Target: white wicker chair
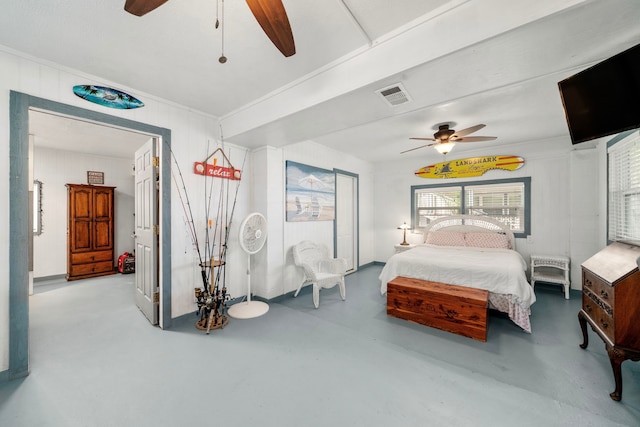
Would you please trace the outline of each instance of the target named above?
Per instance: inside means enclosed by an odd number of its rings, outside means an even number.
[[[303,268],[305,273],[305,277],[293,296],[296,298],[302,287],[308,284],[313,284],[313,301],[315,308],[319,308],[319,293],[321,288],[331,288],[338,284],[342,300],[346,300],[346,293],[344,277],[346,272],[347,266],[346,260],[341,258],[329,258],[327,246],[321,244],[317,244],[310,241],[302,241],[293,247],[293,251],[294,261],[296,265]]]

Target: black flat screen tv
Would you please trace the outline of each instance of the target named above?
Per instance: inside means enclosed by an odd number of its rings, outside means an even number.
[[[576,144],[631,129],[640,128],[640,44],[639,44],[559,82],[558,84],[572,143]]]

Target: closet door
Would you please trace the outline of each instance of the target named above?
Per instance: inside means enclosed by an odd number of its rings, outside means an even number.
[[[335,228],[335,243],[336,257],[347,259],[347,273],[358,271],[358,209],[358,176],[344,171],[336,171],[336,217],[334,226]]]

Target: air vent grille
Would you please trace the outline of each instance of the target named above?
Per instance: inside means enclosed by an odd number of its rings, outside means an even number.
[[[389,105],[394,106],[400,105],[412,101],[409,95],[402,85],[398,83],[388,87],[386,87],[377,91]]]

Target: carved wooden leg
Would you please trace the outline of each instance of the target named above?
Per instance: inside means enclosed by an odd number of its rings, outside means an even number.
[[[586,325],[586,321],[584,313],[581,310],[578,315],[579,323],[582,331],[583,337],[583,343],[579,345],[582,349],[586,349],[588,345],[588,337]]]
[[[615,389],[610,395],[611,398],[616,401],[620,401],[622,396],[622,386],[621,365],[625,358],[624,353],[614,347],[606,345],[606,349],[610,359],[611,366],[612,366],[615,383]]]

